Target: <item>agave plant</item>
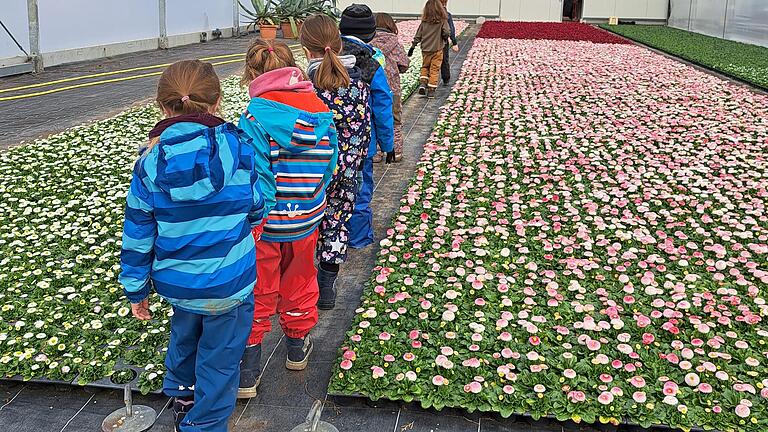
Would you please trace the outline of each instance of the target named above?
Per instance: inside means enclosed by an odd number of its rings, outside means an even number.
[[[239,4],[242,11],[241,15],[251,21],[251,25],[255,26],[262,25],[275,25],[279,20],[275,0],[250,0],[252,9],[247,8],[240,0]]]
[[[275,4],[275,15],[281,22],[289,22],[294,34],[298,34],[298,23],[310,16],[317,14],[325,14],[338,19],[340,15],[336,0],[281,0]]]

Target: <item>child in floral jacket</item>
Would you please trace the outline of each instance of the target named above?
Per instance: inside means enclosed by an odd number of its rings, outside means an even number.
[[[394,139],[395,161],[400,162],[403,158],[402,113],[402,94],[400,74],[406,72],[410,65],[410,61],[403,46],[398,39],[398,30],[393,18],[387,13],[376,13],[376,20],[377,32],[370,44],[381,50],[386,59],[384,67],[387,79],[393,95]]]
[[[339,154],[337,170],[327,190],[328,207],[321,225],[316,257],[318,261],[319,309],[332,309],[335,305],[336,296],[335,283],[341,265],[346,261],[349,238],[347,223],[353,214],[358,190],[358,174],[371,138],[371,111],[369,106],[370,88],[362,79],[360,70],[355,65],[356,59],[353,55],[338,56],[342,49],[342,41],[334,20],[325,15],[317,15],[307,19],[303,24],[300,39],[309,62],[307,72],[314,84],[317,95],[333,113],[339,141]]]

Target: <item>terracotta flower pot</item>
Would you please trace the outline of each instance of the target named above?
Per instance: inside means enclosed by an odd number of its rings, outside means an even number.
[[[298,36],[298,34],[294,34],[293,29],[290,22],[288,21],[284,21],[286,22],[281,22],[281,27],[283,35],[284,38],[289,39],[296,39]],[[301,24],[297,23],[297,31],[298,29],[300,25]]]
[[[259,29],[261,38],[265,40],[272,40],[276,39],[278,26],[276,25],[269,25],[263,24],[259,25]]]

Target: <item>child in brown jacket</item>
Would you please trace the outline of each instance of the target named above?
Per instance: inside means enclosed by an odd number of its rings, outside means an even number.
[[[420,80],[421,84],[418,91],[420,95],[425,95],[429,98],[433,98],[439,82],[443,55],[443,49],[449,39],[450,33],[447,12],[439,0],[428,0],[424,7],[420,24],[409,51],[411,57],[416,46],[421,43],[423,59]]]

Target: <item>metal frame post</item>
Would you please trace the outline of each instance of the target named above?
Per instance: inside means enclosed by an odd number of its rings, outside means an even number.
[[[240,9],[239,0],[233,0],[233,20],[232,37],[240,37]]]
[[[28,23],[30,51],[30,58],[35,74],[43,71],[44,67],[40,53],[40,32],[38,8],[38,0],[27,0],[28,12]]]
[[[723,39],[725,39],[726,38],[727,20],[729,1],[730,0],[726,0],[725,3],[725,8],[723,20]]]
[[[169,47],[168,44],[167,27],[166,14],[167,9],[166,6],[166,0],[158,0],[159,16],[159,32],[158,45],[160,49],[166,49]]]

